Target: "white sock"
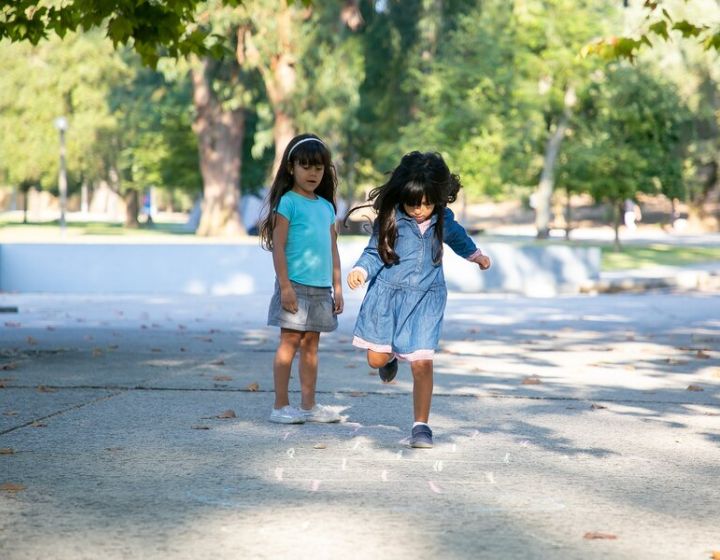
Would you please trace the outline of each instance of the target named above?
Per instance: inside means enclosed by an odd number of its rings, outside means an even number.
[[[419,425],[424,425],[428,427],[430,426],[425,422],[414,422],[412,428],[413,428]]]

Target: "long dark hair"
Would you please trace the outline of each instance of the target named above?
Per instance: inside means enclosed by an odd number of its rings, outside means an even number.
[[[444,207],[456,200],[461,184],[458,176],[451,173],[440,153],[414,151],[403,156],[400,163],[392,172],[387,182],[371,191],[368,198],[368,204],[358,206],[350,210],[347,216],[356,210],[371,207],[378,214],[375,224],[378,234],[378,253],[385,264],[393,264],[398,262],[399,258],[395,251],[397,236],[396,208],[403,212],[403,204],[414,206],[420,205],[424,197],[435,206],[433,212],[437,217],[433,247],[433,263],[437,265],[441,262],[443,254]]]
[[[324,171],[322,179],[314,193],[330,202],[336,211],[335,197],[337,184],[336,171],[332,161],[330,150],[316,134],[306,133],[295,136],[288,144],[283,154],[282,161],[279,167],[266,200],[259,232],[262,247],[267,250],[273,250],[273,233],[276,219],[275,212],[282,196],[293,188],[294,180],[291,171],[295,162],[304,165],[324,165]],[[306,141],[312,139],[317,141]]]

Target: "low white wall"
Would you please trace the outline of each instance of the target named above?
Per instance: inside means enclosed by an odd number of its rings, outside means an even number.
[[[271,254],[254,244],[211,244],[207,243],[165,244],[135,244],[131,243],[87,244],[58,243],[48,244],[17,243],[0,245],[0,290],[10,292],[93,293],[172,293],[225,295],[238,294],[266,294],[272,291],[274,276]],[[459,257],[446,247],[445,272],[448,287],[451,291],[472,292],[511,292],[540,296],[578,292],[580,286],[599,277],[600,251],[596,248],[580,248],[556,245],[484,243],[479,239],[483,251],[491,256],[494,264],[490,270],[483,272],[475,265]],[[365,247],[362,242],[341,242],[339,246],[345,276]]]

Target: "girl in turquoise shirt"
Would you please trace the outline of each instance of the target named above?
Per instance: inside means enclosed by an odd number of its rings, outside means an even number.
[[[335,197],[337,181],[329,149],[315,134],[302,134],[292,139],[286,149],[268,197],[268,213],[261,225],[260,234],[263,247],[272,251],[276,275],[275,288],[268,312],[268,325],[280,327],[280,339],[273,365],[275,400],[269,421],[288,424],[311,422],[336,422],[341,419],[337,412],[315,402],[318,362],[319,333],[337,329],[337,315],[343,312],[343,300],[335,224]],[[292,363],[299,349],[300,354],[299,369],[301,389],[301,402],[298,408],[291,406],[289,399],[289,382]]]

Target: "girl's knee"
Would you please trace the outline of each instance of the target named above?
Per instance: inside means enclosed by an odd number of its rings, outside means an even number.
[[[301,347],[304,351],[317,351],[319,344],[319,333],[315,332],[304,332],[299,343]]]
[[[282,332],[280,338],[280,345],[296,350],[300,347],[302,340],[302,333],[296,332]]]
[[[433,373],[433,360],[420,360],[411,362],[411,370],[414,377],[425,377]]]
[[[392,359],[392,354],[388,353],[381,353],[372,351],[368,351],[367,356],[367,361],[369,366],[376,369],[388,364],[386,363]]]

